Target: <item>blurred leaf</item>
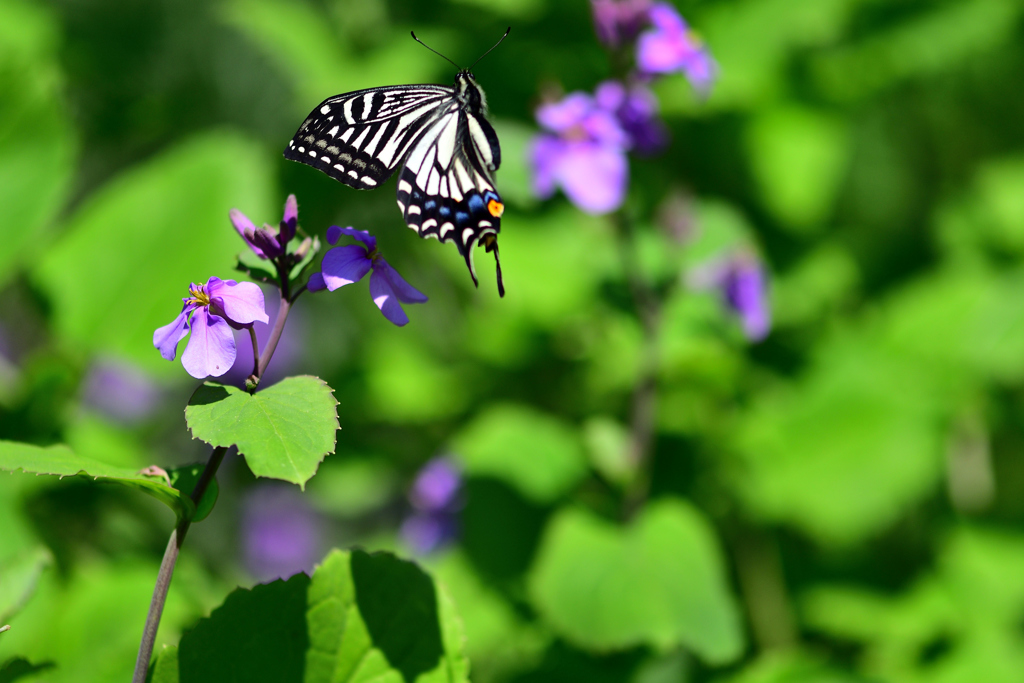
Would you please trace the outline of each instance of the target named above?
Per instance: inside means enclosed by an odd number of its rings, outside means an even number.
[[[280,64],[294,81],[299,96],[295,98],[296,116],[304,116],[315,105],[328,97],[345,92],[378,86],[428,82],[442,64],[424,57],[425,50],[404,32],[386,34],[385,42],[364,54],[356,55],[347,48],[350,43],[334,32],[327,17],[308,3],[277,0],[234,0],[224,6],[223,14],[226,20],[249,36]],[[433,46],[445,46],[444,52],[455,58],[456,35],[425,30],[420,32],[420,37]],[[296,120],[296,130],[302,120]]]
[[[76,453],[83,457],[121,467],[132,468],[141,468],[150,464],[146,449],[132,433],[125,429],[114,425],[97,415],[84,411],[75,417],[65,430],[67,445]]]
[[[492,476],[507,482],[529,498],[540,503],[554,502],[579,482],[587,473],[586,459],[579,434],[574,428],[553,417],[526,406],[510,405],[498,405],[486,409],[452,438],[452,449],[464,464],[467,474],[475,476]]]
[[[107,683],[130,680],[158,567],[156,562],[141,562],[124,559],[117,564],[90,562],[78,565],[72,575],[62,579],[51,572],[43,578],[39,590],[27,609],[19,613],[12,622],[12,629],[0,636],[0,648],[20,653],[34,663],[52,661],[56,666],[45,674],[46,683]],[[168,595],[156,641],[158,651],[166,643],[175,641],[183,621],[196,618],[203,607],[189,603],[183,594],[189,591],[182,578],[194,579],[188,573],[180,578]]]
[[[620,486],[627,484],[633,479],[636,471],[636,464],[630,456],[631,437],[629,430],[611,417],[603,416],[593,416],[587,420],[583,427],[583,435],[591,465],[604,477],[609,481]]]
[[[530,576],[530,591],[535,606],[558,633],[570,641],[592,649],[623,649],[645,644],[661,650],[682,644],[713,665],[734,661],[744,649],[740,614],[728,587],[725,567],[714,531],[701,512],[681,500],[662,500],[651,503],[628,528],[619,527],[578,509],[566,509],[551,521]]]
[[[12,683],[15,681],[30,678],[34,678],[40,673],[53,668],[54,664],[50,662],[35,665],[30,663],[28,660],[20,657],[15,657],[4,662],[0,667],[0,683]]]
[[[1024,638],[1018,628],[1024,613],[1024,537],[1014,533],[964,526],[957,528],[943,547],[937,571],[920,577],[908,590],[894,596],[849,586],[821,586],[806,593],[803,602],[806,619],[812,628],[866,645],[863,658],[864,672],[890,680],[960,682],[983,680],[998,683],[1018,680],[1024,663]]]
[[[53,563],[53,556],[47,548],[40,546],[0,564],[0,625],[7,624],[12,616],[22,608],[34,593],[41,573]]]
[[[175,318],[190,282],[205,282],[210,276],[229,277],[240,240],[226,217],[230,206],[243,206],[249,215],[263,215],[270,192],[269,158],[258,147],[230,133],[199,136],[121,175],[90,196],[69,221],[66,233],[38,264],[32,276],[52,302],[55,329],[68,341],[86,351],[101,351],[135,361],[146,370],[180,377],[180,368],[163,360],[152,346],[153,331]]]
[[[505,679],[509,674],[527,669],[538,662],[550,638],[536,623],[525,619],[506,598],[483,582],[465,556],[458,551],[452,551],[430,564],[430,570],[450,592],[466,632],[466,653],[472,663],[475,680],[493,680],[498,677]]]
[[[61,96],[63,85],[58,60],[59,26],[53,15],[40,5],[16,0],[3,0],[0,4],[0,92],[5,93],[0,108],[0,206],[4,206],[4,219],[0,224],[0,289],[16,271],[16,260],[22,255],[33,255],[40,250],[41,235],[63,207],[74,171],[77,140],[68,115],[68,107]]]
[[[397,488],[395,472],[383,459],[341,459],[338,454],[320,468],[316,476],[309,484],[308,493],[318,510],[345,518],[352,518],[369,513],[385,505],[395,493]]]
[[[758,111],[748,127],[746,138],[753,174],[759,188],[762,202],[785,227],[796,233],[805,234],[822,229],[829,216],[848,165],[852,151],[846,123],[834,115],[804,107],[786,105]]]
[[[837,98],[850,99],[863,97],[904,79],[929,75],[960,66],[970,57],[993,49],[1014,37],[1013,29],[1022,11],[1021,4],[1013,0],[973,0],[969,2],[924,4],[918,13],[895,27],[869,33],[860,43],[826,52],[817,60],[814,71],[822,89]]]
[[[284,480],[304,487],[306,482],[313,477],[321,461],[335,450],[336,432],[340,427],[333,390],[324,381],[310,375],[287,378],[252,395],[241,389],[207,382],[198,388],[190,400],[185,412],[186,422],[194,437],[216,447],[237,446],[254,475]]]
[[[441,362],[436,353],[425,347],[423,339],[396,328],[378,332],[373,342],[367,345],[368,358],[366,365],[369,400],[374,416],[383,421],[421,423],[456,414],[466,406],[469,398],[466,387],[468,383],[455,366]]]
[[[0,440],[0,469],[10,471],[22,471],[28,473],[55,475],[61,477],[83,475],[96,479],[109,480],[149,494],[172,509],[179,518],[189,518],[195,513],[195,506],[189,497],[190,491],[182,492],[167,485],[160,477],[143,475],[137,470],[109,465],[75,455],[68,447],[62,445],[43,447],[23,443]]]
[[[545,0],[455,0],[455,3],[472,8],[468,11],[486,11],[500,16],[523,21],[536,19],[543,10],[545,4]]]
[[[851,683],[866,682],[866,680],[855,675],[829,666],[809,654],[800,652],[771,652],[763,655],[734,676],[730,676],[719,680],[730,683]]]
[[[860,276],[857,264],[850,252],[836,244],[826,243],[818,247],[773,282],[772,290],[773,298],[772,308],[773,326],[780,327],[813,324],[848,300],[859,283]]]
[[[690,267],[698,266],[727,256],[738,249],[749,248],[755,234],[744,214],[733,204],[719,200],[701,200],[697,202],[696,215],[696,236],[687,246],[684,259]]]
[[[791,387],[759,396],[736,428],[737,444],[744,468],[736,473],[734,485],[752,508],[767,519],[791,522],[825,542],[853,542],[891,524],[909,505],[930,491],[940,478],[944,460],[943,410],[950,390],[939,382],[946,379],[898,354],[886,354],[869,338],[851,336],[826,348],[810,370]]]
[[[166,649],[157,656],[152,683],[199,683],[203,681],[245,680],[253,683],[303,680],[308,683],[381,680],[460,683],[468,680],[468,661],[461,652],[464,636],[451,601],[417,565],[385,553],[345,552],[334,550],[315,571],[312,579],[300,572],[288,580],[234,591],[220,607],[183,636],[178,647]]]

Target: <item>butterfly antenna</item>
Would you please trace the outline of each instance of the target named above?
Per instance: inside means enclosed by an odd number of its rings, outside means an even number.
[[[411,36],[414,40],[422,45],[432,52],[440,56],[461,71],[461,68],[451,60],[436,50],[432,48],[425,43],[421,40],[415,35],[414,31],[410,31]]]
[[[480,61],[488,54],[492,51],[509,35],[512,26],[509,26],[503,36],[499,39],[495,45],[477,59],[473,64],[468,70],[471,71],[476,65]]]

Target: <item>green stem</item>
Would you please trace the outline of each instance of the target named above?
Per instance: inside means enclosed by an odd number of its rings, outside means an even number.
[[[137,683],[145,682],[163,609],[178,556],[191,522],[187,519],[182,519],[171,533],[158,574],[146,621],[134,672],[132,682]],[[217,447],[213,451],[190,497],[197,507],[223,459],[227,449],[223,447]]]

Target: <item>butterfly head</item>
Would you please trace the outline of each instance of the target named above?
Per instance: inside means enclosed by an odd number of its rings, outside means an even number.
[[[483,91],[476,82],[474,76],[469,70],[463,69],[456,74],[455,81],[455,94],[459,101],[464,105],[469,107],[471,111],[478,112],[482,112],[486,111],[486,100]]]

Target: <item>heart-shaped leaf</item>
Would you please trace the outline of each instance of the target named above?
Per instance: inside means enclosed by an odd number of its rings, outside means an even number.
[[[301,572],[287,580],[234,591],[222,605],[183,636],[178,647],[161,651],[153,668],[152,683],[197,683],[242,680],[252,683],[295,681],[310,683],[351,683],[375,681],[402,681],[422,683],[462,683],[468,680],[468,661],[462,651],[465,637],[451,600],[419,566],[386,553],[345,552],[334,550],[315,571],[312,579]]]
[[[630,527],[620,527],[579,509],[562,510],[552,521],[543,540],[530,577],[530,590],[535,605],[560,635],[584,647],[599,649],[622,649],[646,644],[662,650],[682,644],[711,664],[724,664],[741,655],[744,643],[739,612],[728,587],[723,560],[711,526],[699,511],[681,500],[664,500],[649,505]]]
[[[289,377],[252,395],[238,388],[207,382],[195,391],[185,411],[186,419],[193,436],[215,446],[237,446],[255,476],[285,480],[303,486],[314,474],[325,456],[335,451],[335,431],[340,428],[333,391],[324,381],[312,376]]]

